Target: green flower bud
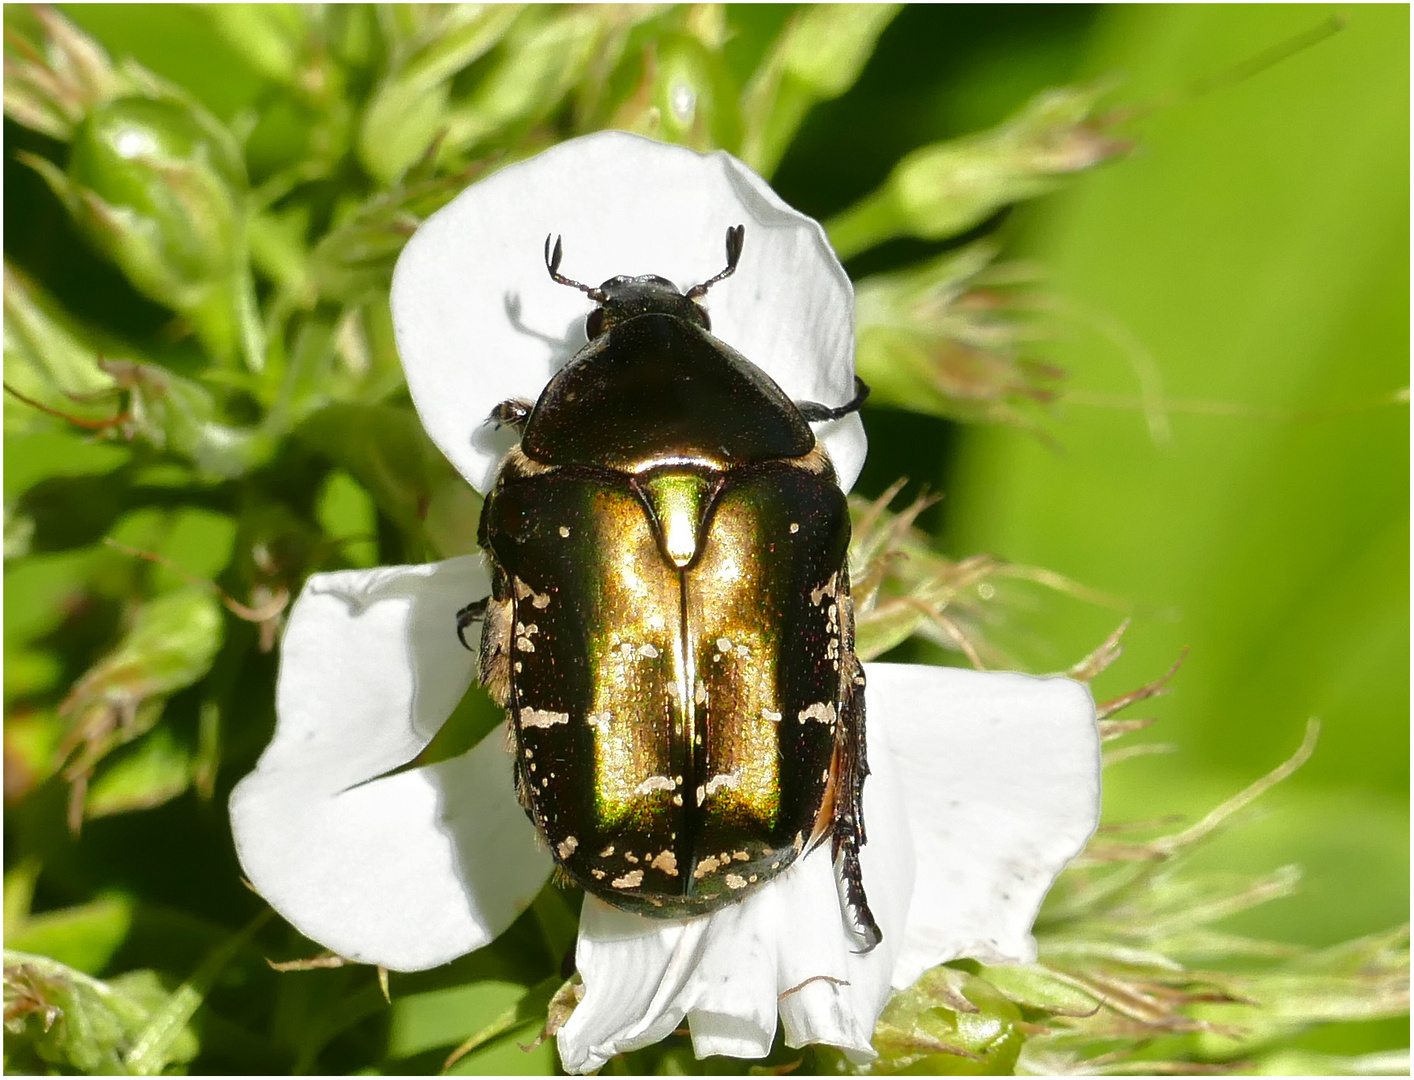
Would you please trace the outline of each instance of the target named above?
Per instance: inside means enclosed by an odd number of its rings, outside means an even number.
[[[881,1055],[874,1072],[946,1075],[1010,1075],[1025,1039],[1017,1025],[1023,1020],[1017,1006],[988,983],[961,970],[943,966],[931,970],[907,990],[893,996],[875,1030],[874,1045]]]
[[[177,996],[164,988],[155,971],[143,969],[104,982],[49,957],[7,948],[4,953],[7,1024],[6,1043],[7,1067],[21,1072],[72,1071],[90,1074],[160,1073],[171,1064],[184,1063],[196,1057],[200,1045],[188,1022],[191,1013],[178,1014],[169,1003]],[[169,1021],[156,1039],[152,1037],[154,1022]],[[82,909],[67,909],[63,915],[82,914]]]
[[[705,152],[722,145],[733,145],[739,138],[739,122],[734,105],[736,95],[720,54],[695,34],[665,34],[657,40],[655,50],[646,55],[643,82],[616,111],[609,126],[692,147]]]
[[[28,159],[46,178],[95,245],[113,260],[140,291],[184,314],[211,355],[221,360],[240,351],[252,367],[260,367],[264,348],[248,265],[246,234],[248,186],[239,151],[229,133],[199,107],[176,98],[128,96],[94,106],[75,129],[67,174],[35,158]]]
[[[992,131],[923,147],[902,158],[882,187],[827,223],[826,228],[839,256],[844,259],[898,235],[937,240],[964,232],[1006,205],[1050,192],[1065,174],[1084,170],[1125,149],[1127,144],[1109,136],[1093,114],[1097,102],[1108,87],[1063,88],[1046,91],[1029,102],[1019,113]]]
[[[1010,287],[1025,283],[1007,268],[993,265],[997,245],[984,240],[901,271],[867,277],[856,286],[857,349],[856,363],[860,374],[871,385],[875,401],[967,422],[1002,422],[1036,428],[1038,406],[1053,400],[1061,372],[1026,358],[1026,350],[1039,334],[1025,295]]]
[[[120,644],[80,678],[60,707],[61,715],[80,718],[91,709],[114,710],[129,715],[150,698],[164,697],[201,679],[209,669],[223,638],[220,603],[209,590],[192,586],[153,599],[139,609],[132,625]]]
[[[130,228],[143,232],[151,251],[125,252],[119,236],[105,236],[106,246],[143,289],[159,300],[190,286],[229,274],[236,260],[243,224],[246,181],[239,155],[229,136],[211,118],[176,101],[129,96],[95,107],[76,130],[68,171],[70,179],[93,194],[115,212],[129,211]],[[155,257],[156,266],[143,265],[147,256]]]

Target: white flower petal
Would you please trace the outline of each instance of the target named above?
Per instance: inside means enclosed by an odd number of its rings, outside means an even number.
[[[714,287],[706,298],[715,334],[772,376],[793,399],[840,405],[853,397],[853,291],[819,224],[787,207],[757,174],[726,153],[702,154],[612,130],[570,140],[475,184],[430,218],[407,244],[396,266],[391,296],[398,346],[414,402],[433,441],[478,490],[485,491],[512,436],[483,423],[494,405],[509,398],[536,399],[549,377],[585,343],[584,320],[593,305],[583,294],[550,281],[542,249],[548,234],[564,236],[563,274],[593,286],[615,275],[659,274],[685,288],[705,280],[723,267],[726,228],[746,224],[745,246],[736,275]],[[847,490],[862,467],[866,442],[858,415],[817,427]]]
[[[535,847],[532,827],[515,801],[510,764],[495,734],[458,759],[389,776],[383,775],[415,758],[459,702],[474,675],[474,659],[455,638],[455,612],[490,589],[480,557],[464,557],[437,564],[311,576],[290,615],[282,646],[275,737],[253,772],[231,794],[231,819],[242,867],[259,892],[300,931],[343,956],[403,971],[434,966],[490,942],[530,903],[549,873],[549,857]]]
[[[888,735],[918,855],[916,885],[892,985],[905,989],[931,966],[968,956],[990,963],[1022,963],[1035,959],[1035,943],[1029,932],[1044,895],[1067,861],[1080,851],[1098,823],[1100,791],[1099,744],[1094,705],[1087,687],[1070,680],[927,666],[867,664],[869,716],[889,715]]]
[[[591,896],[585,898],[576,957],[585,987],[583,999],[558,1037],[562,1060],[568,1072],[598,1069],[614,1054],[652,1044],[689,1020],[696,1056],[762,1057],[770,1051],[779,1011],[789,1046],[825,1041],[868,1059],[874,1022],[888,998],[894,961],[901,944],[913,877],[912,841],[888,750],[888,716],[869,718],[872,774],[865,787],[865,810],[870,840],[861,853],[865,886],[885,939],[873,952],[860,954],[842,919],[828,843],[811,853],[789,871],[731,906],[692,920],[659,920],[622,912]]]

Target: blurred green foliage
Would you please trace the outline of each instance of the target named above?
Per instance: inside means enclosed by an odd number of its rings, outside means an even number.
[[[1156,738],[1176,744],[1176,754],[1134,762],[1109,778],[1110,809],[1122,817],[1196,811],[1220,788],[1283,757],[1309,715],[1323,720],[1321,749],[1283,795],[1286,826],[1266,825],[1266,859],[1303,862],[1319,884],[1265,916],[1284,937],[1322,945],[1399,920],[1408,909],[1409,650],[1408,575],[1408,12],[1393,8],[1351,8],[1340,31],[1275,63],[1270,50],[1322,29],[1333,8],[1116,10],[1103,22],[1088,63],[1097,71],[1125,70],[1131,100],[1167,104],[1134,125],[1144,153],[1078,181],[1030,220],[1024,250],[1045,265],[1076,331],[1048,354],[1070,373],[1058,410],[1055,448],[999,428],[970,430],[951,472],[948,544],[1043,565],[1131,602],[1128,679],[1192,650],[1172,697],[1156,707]],[[1056,665],[1106,629],[1106,614],[1074,607],[1037,612],[1033,662]]]
[[[1356,8],[1334,35],[1314,8],[164,6],[5,9],[5,1066],[15,1072],[553,1072],[553,1040],[522,1051],[565,1003],[559,971],[578,918],[567,896],[549,888],[495,945],[433,971],[390,978],[319,952],[241,886],[223,806],[270,737],[280,618],[307,573],[436,558],[472,551],[480,501],[426,439],[403,388],[385,295],[394,258],[416,225],[478,175],[572,135],[611,126],[743,157],[828,228],[859,288],[859,369],[877,392],[865,415],[872,450],[854,507],[861,652],[992,666],[1064,669],[1132,614],[1127,660],[1109,646],[1074,673],[1117,693],[1149,680],[1192,645],[1156,732],[1180,745],[1169,759],[1121,749],[1108,775],[1111,823],[1179,811],[1200,824],[1101,834],[1060,885],[1038,925],[1042,963],[1012,970],[948,964],[890,1004],[878,1030],[879,1072],[1407,1071],[1408,931],[1385,931],[1407,908],[1407,47],[1408,10]],[[1308,713],[1327,721],[1312,764],[1263,800],[1271,817],[1221,835],[1258,789],[1203,814],[1286,756]],[[695,1060],[676,1037],[612,1062],[606,1072],[745,1071],[746,1063]],[[474,689],[428,753],[456,753],[483,731],[493,710]],[[763,1068],[843,1071],[838,1054],[777,1048]],[[945,502],[895,502],[903,478],[941,480]],[[1108,720],[1111,738],[1144,726]]]

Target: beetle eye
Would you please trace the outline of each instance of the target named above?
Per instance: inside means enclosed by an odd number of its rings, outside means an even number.
[[[596,338],[602,333],[603,329],[604,313],[603,308],[599,307],[594,309],[588,316],[586,322],[586,334],[588,339],[592,340]]]

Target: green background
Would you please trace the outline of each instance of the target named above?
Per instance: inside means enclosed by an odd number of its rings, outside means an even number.
[[[1071,374],[1050,447],[1011,429],[970,429],[948,474],[947,546],[1044,566],[1133,603],[1127,655],[1097,686],[1117,694],[1164,671],[1185,645],[1191,650],[1170,696],[1154,705],[1152,739],[1176,744],[1173,755],[1137,758],[1109,770],[1109,810],[1123,819],[1200,810],[1274,766],[1295,750],[1309,716],[1323,722],[1317,754],[1268,808],[1274,819],[1219,854],[1237,865],[1303,863],[1309,876],[1303,894],[1246,916],[1279,937],[1324,944],[1408,917],[1409,433],[1407,403],[1390,401],[1408,382],[1408,8],[1388,6],[1339,9],[1346,25],[1333,35],[1235,83],[1214,79],[1321,25],[1335,8],[1244,6],[1113,9],[1099,23],[1084,65],[1090,73],[1122,73],[1124,99],[1157,107],[1133,127],[1139,143],[1131,157],[1086,175],[1034,210],[1022,241],[1074,315],[1075,333],[1051,353]],[[1060,666],[1089,649],[1116,622],[1113,612],[1078,607],[1039,612],[1040,666]],[[1168,403],[1153,425],[1140,406],[1147,364]]]

